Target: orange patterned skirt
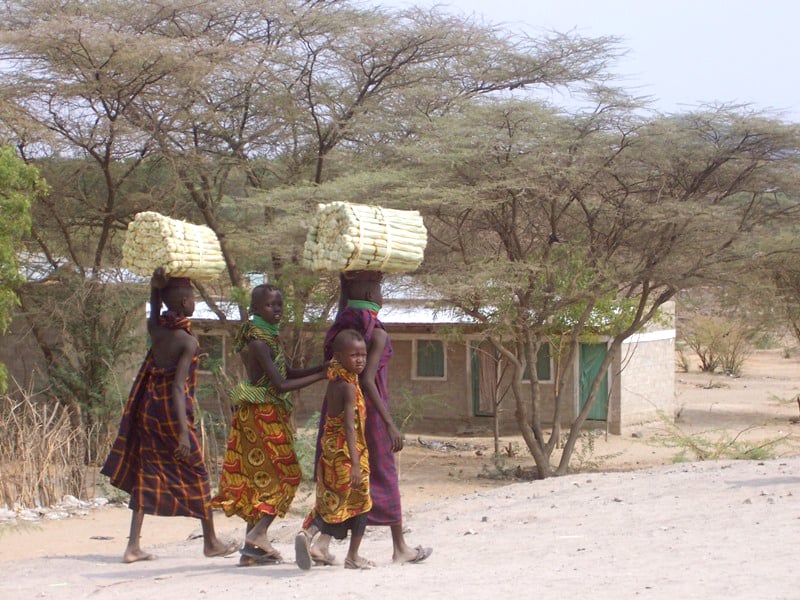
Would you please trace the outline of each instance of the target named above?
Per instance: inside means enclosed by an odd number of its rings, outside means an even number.
[[[228,517],[236,515],[253,525],[265,515],[284,516],[291,504],[301,479],[301,470],[294,450],[293,437],[288,414],[283,406],[272,404],[246,404],[241,404],[233,421],[224,460],[219,492],[211,503],[212,507],[222,509]]]

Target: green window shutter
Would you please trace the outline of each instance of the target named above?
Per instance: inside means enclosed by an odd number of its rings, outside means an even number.
[[[443,342],[439,340],[417,340],[417,377],[438,378],[445,378],[444,346]]]
[[[549,343],[545,342],[541,346],[537,354],[537,369],[538,379],[542,381],[547,381],[551,379],[551,371],[550,367],[551,363],[550,351],[550,347]]]
[[[538,380],[541,381],[549,381],[551,378],[551,374],[550,347],[549,343],[546,342],[541,345],[537,355],[537,360],[536,364]],[[526,366],[523,376],[523,380],[528,381],[530,380],[530,369]]]

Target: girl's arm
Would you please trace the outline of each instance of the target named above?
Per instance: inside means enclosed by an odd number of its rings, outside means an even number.
[[[388,336],[384,330],[376,327],[373,332],[367,350],[367,364],[359,379],[366,401],[370,403],[370,408],[377,411],[386,425],[392,444],[392,448],[395,453],[403,449],[404,436],[395,425],[388,409],[380,397],[376,382],[376,378],[381,356],[384,350]]]
[[[361,482],[361,477],[360,456],[357,449],[355,429],[355,407],[356,393],[355,386],[348,384],[343,388],[345,438],[348,447],[351,464],[350,477],[350,486],[355,487],[359,486]]]
[[[340,273],[339,277],[340,283],[340,294],[338,304],[338,310],[340,314],[347,305],[348,300],[347,289],[347,279],[344,273]]]
[[[252,340],[249,344],[249,348],[263,373],[265,373],[278,392],[282,393],[297,390],[312,384],[325,378],[325,371],[321,369],[312,374],[296,378],[284,378],[275,364],[272,354],[272,351],[267,344],[259,340]]]
[[[186,334],[181,344],[180,352],[171,389],[171,406],[174,418],[178,425],[178,443],[175,455],[178,460],[185,461],[190,453],[189,431],[186,413],[186,395],[185,386],[191,364],[197,349],[197,342],[195,338]]]
[[[159,320],[162,302],[161,299],[161,291],[165,286],[167,282],[166,276],[162,267],[158,267],[154,272],[151,278],[150,312],[147,324],[148,331],[151,335],[155,328],[159,327]]]
[[[290,379],[301,378],[309,375],[313,375],[322,372],[326,372],[331,361],[325,361],[318,365],[301,369],[296,369],[289,367],[287,369],[287,378]]]

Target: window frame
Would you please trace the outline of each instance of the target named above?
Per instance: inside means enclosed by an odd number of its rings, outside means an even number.
[[[411,366],[411,379],[417,381],[447,381],[448,377],[448,355],[446,342],[441,338],[434,336],[416,336],[411,339],[411,351],[412,355]],[[418,374],[419,342],[438,342],[442,346],[443,376],[422,376]]]

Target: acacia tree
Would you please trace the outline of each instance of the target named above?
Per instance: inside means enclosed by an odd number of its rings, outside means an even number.
[[[324,304],[334,283],[324,280],[322,288],[298,267],[299,247],[305,233],[302,227],[314,201],[278,191],[306,183],[317,186],[331,177],[363,167],[364,161],[385,161],[385,151],[394,140],[412,138],[425,122],[478,95],[533,85],[565,85],[600,77],[614,41],[554,35],[544,39],[516,38],[491,28],[438,13],[413,9],[398,13],[364,9],[347,2],[326,3],[225,1],[180,3],[152,28],[193,65],[155,87],[137,101],[136,124],[154,135],[161,153],[170,159],[205,223],[218,234],[226,261],[230,286],[242,287],[242,270],[263,270],[276,277],[296,303],[300,323],[307,303]],[[260,255],[247,251],[253,247],[265,248]]]
[[[226,0],[221,2],[177,2],[171,11],[152,14],[153,42],[171,49],[192,67],[177,72],[138,100],[137,124],[155,136],[161,152],[174,162],[190,195],[209,226],[220,234],[232,285],[240,284],[235,247],[228,251],[225,242],[233,222],[257,240],[265,239],[264,226],[270,227],[276,214],[287,215],[287,207],[271,205],[268,195],[257,198],[264,219],[234,218],[232,204],[249,218],[246,185],[258,191],[309,182],[317,184],[338,173],[352,170],[361,150],[395,137],[408,137],[419,124],[419,116],[442,114],[452,103],[481,94],[533,85],[564,85],[598,77],[611,55],[612,40],[557,36],[539,40],[517,38],[465,20],[416,9],[399,13],[364,9],[347,2],[310,3],[287,0],[280,2]],[[269,268],[278,274],[291,253],[275,248]],[[344,146],[345,158],[327,162],[332,152]],[[289,206],[303,212],[312,205]],[[297,235],[297,217],[290,230]]]
[[[796,341],[800,343],[800,306],[797,301],[800,296],[800,269],[798,263],[800,248],[797,224],[790,222],[784,222],[773,228],[771,234],[751,249],[756,265],[747,275],[737,282],[728,282],[722,290],[715,290],[717,297],[722,296],[725,302],[724,307],[737,315],[741,314],[750,323],[755,322],[761,334],[782,333],[787,330]],[[784,203],[786,198],[780,198]]]
[[[450,149],[450,166],[438,164],[442,192],[433,196],[437,205],[431,212],[434,239],[445,259],[435,278],[452,290],[452,301],[486,325],[490,340],[513,367],[512,383],[518,424],[543,478],[551,474],[549,457],[557,441],[566,398],[557,394],[549,439],[544,434],[534,358],[542,341],[555,335],[567,338],[566,363],[575,360],[577,341],[588,332],[608,336],[608,352],[590,389],[588,400],[572,421],[556,474],[565,474],[576,441],[614,354],[625,339],[655,317],[660,307],[680,290],[721,277],[731,278],[753,264],[747,250],[775,224],[798,218],[797,197],[776,198],[776,190],[792,190],[797,184],[797,130],[733,108],[719,107],[692,114],[644,119],[625,104],[599,103],[596,111],[569,117],[524,105],[489,106],[458,118],[454,126],[436,128],[436,147]],[[485,122],[470,145],[462,143],[464,128]],[[520,384],[526,368],[531,374],[530,395],[526,397]]]
[[[145,163],[152,147],[150,138],[133,128],[124,117],[135,98],[176,67],[159,49],[141,42],[146,23],[137,19],[133,11],[99,2],[93,11],[85,2],[61,3],[55,12],[50,1],[4,5],[0,42],[3,48],[3,66],[0,82],[4,101],[1,117],[4,137],[14,142],[25,161],[36,162],[53,184],[53,194],[40,198],[33,207],[32,254],[43,257],[49,267],[40,279],[29,282],[18,291],[23,310],[48,366],[49,393],[69,408],[73,425],[91,427],[96,418],[102,420],[113,394],[113,368],[130,348],[131,330],[141,303],[130,298],[109,280],[111,268],[119,264],[119,242],[114,239],[138,207],[134,198],[152,203],[159,201],[147,196],[159,187],[135,178],[143,168],[152,176],[158,166]],[[62,333],[55,341],[46,332],[53,327]]]
[[[800,202],[791,192],[799,183],[797,129],[736,107],[713,107],[686,115],[664,116],[645,113],[636,102],[604,89],[594,110],[571,114],[529,101],[476,103],[430,124],[427,132],[414,143],[396,149],[398,171],[384,181],[382,198],[423,208],[431,237],[420,278],[443,290],[449,301],[481,323],[489,340],[509,365],[516,420],[541,477],[567,473],[572,452],[615,353],[625,339],[658,316],[660,308],[678,292],[702,284],[733,279],[754,265],[752,248],[778,225],[797,221]],[[608,351],[580,412],[568,412],[573,400],[559,379],[570,371],[580,343],[587,335],[607,341]],[[552,412],[544,415],[535,357],[545,340],[554,346],[561,360]],[[339,179],[320,189],[319,194],[344,199],[363,190],[368,177]],[[565,445],[557,465],[551,465],[551,456],[560,440]],[[562,441],[561,422],[570,423]],[[521,384],[526,373],[531,381],[527,389]]]
[[[17,253],[20,248],[23,237],[28,234],[31,222],[30,215],[31,204],[36,195],[45,191],[46,187],[35,168],[25,164],[10,147],[2,147],[0,151],[0,334],[5,333],[18,302],[14,290],[23,283],[24,277],[20,274]],[[0,393],[7,391],[7,371],[4,365],[0,362]]]

